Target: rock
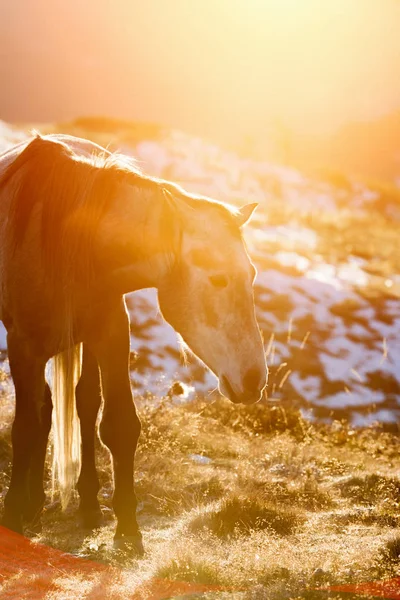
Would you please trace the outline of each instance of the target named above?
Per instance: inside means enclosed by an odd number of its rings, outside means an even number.
[[[197,454],[190,454],[189,457],[193,462],[204,465],[210,464],[213,462],[212,459],[206,456]]]

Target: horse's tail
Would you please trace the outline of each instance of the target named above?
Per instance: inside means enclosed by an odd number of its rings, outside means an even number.
[[[58,488],[60,494],[62,509],[66,508],[78,477],[80,466],[80,429],[75,400],[75,388],[80,376],[81,369],[82,343],[60,353],[53,358],[53,387],[52,391],[53,401],[53,467],[52,471],[53,487],[53,492]]]

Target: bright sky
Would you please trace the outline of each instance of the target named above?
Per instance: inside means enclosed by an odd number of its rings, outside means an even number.
[[[303,132],[332,130],[345,121],[368,119],[400,107],[400,0],[113,0],[70,0],[66,3],[59,0],[14,0],[0,5],[0,76],[3,83],[0,101],[0,118],[39,120],[67,118],[83,114],[104,114],[155,121],[205,134],[218,133],[223,137],[260,136],[276,120]]]
[[[209,88],[210,94],[205,111],[214,103],[233,104],[238,118],[246,112],[246,118],[261,123],[263,116],[281,119],[302,130],[334,128],[344,120],[368,118],[400,106],[400,2],[396,0],[201,0],[168,0],[161,11],[149,11],[149,3],[143,3],[139,19],[150,30],[150,22],[160,28],[155,50],[146,57],[150,67],[156,68],[160,58],[172,72],[164,75],[179,84],[179,71],[185,75],[185,83],[203,96],[205,88]],[[151,5],[160,7],[163,3],[152,0]],[[173,13],[175,22],[174,27],[169,25]],[[218,89],[218,96],[213,96],[212,89]]]

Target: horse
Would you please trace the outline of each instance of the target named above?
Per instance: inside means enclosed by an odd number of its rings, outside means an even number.
[[[206,197],[189,193],[177,184],[144,174],[129,157],[112,153],[90,141],[66,135],[36,135],[0,155],[0,317],[7,331],[8,356],[16,399],[12,436],[13,461],[10,483],[4,502],[3,526],[22,534],[27,524],[39,526],[45,499],[43,478],[49,433],[53,422],[54,462],[62,508],[67,505],[75,485],[79,494],[79,513],[84,527],[98,527],[102,515],[98,499],[99,485],[95,464],[95,444],[98,435],[111,454],[114,480],[113,509],[117,520],[113,545],[143,555],[142,537],[136,518],[136,499],[134,489],[134,458],[141,428],[132,394],[129,375],[130,329],[124,294],[145,288],[157,287],[160,311],[195,355],[218,377],[220,392],[235,403],[250,404],[260,400],[267,382],[267,367],[260,330],[256,321],[253,288],[256,270],[250,259],[241,232],[257,205],[248,204],[239,209]],[[45,366],[51,359],[53,367],[51,387],[46,379]],[[97,432],[96,421],[102,404],[101,421]]]

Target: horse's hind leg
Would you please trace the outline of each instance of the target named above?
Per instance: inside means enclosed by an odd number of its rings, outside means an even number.
[[[101,331],[91,345],[100,367],[104,407],[100,430],[101,439],[110,450],[113,458],[114,484],[113,506],[117,520],[115,543],[118,548],[129,547],[139,554],[143,553],[142,539],[136,519],[136,500],[133,475],[134,459],[137,443],[140,433],[140,423],[133,401],[129,376],[129,321],[124,302],[122,298],[108,308],[107,319],[103,313]]]
[[[43,484],[43,479],[44,469],[48,439],[51,426],[52,404],[51,391],[49,385],[45,383],[43,402],[40,411],[40,424],[34,444],[31,457],[28,478],[28,491],[29,501],[23,515],[25,521],[30,524],[29,528],[33,531],[39,531],[41,527],[40,518],[45,500],[45,496]]]
[[[97,360],[85,343],[83,349],[82,374],[76,388],[76,400],[77,410],[80,421],[82,445],[82,466],[77,486],[80,497],[80,515],[84,526],[91,529],[100,525],[102,515],[97,496],[99,489],[99,482],[97,474],[95,461],[96,421],[101,401],[100,375]]]
[[[33,349],[23,340],[19,340],[12,334],[8,334],[7,340],[10,368],[15,388],[16,400],[15,417],[12,428],[13,463],[11,479],[9,489],[5,498],[4,507],[3,525],[18,532],[22,533],[22,521],[23,515],[29,507],[28,475],[31,463],[31,459],[35,454],[38,432],[41,428],[41,409],[45,392],[45,380],[44,375],[45,361],[37,357]]]

